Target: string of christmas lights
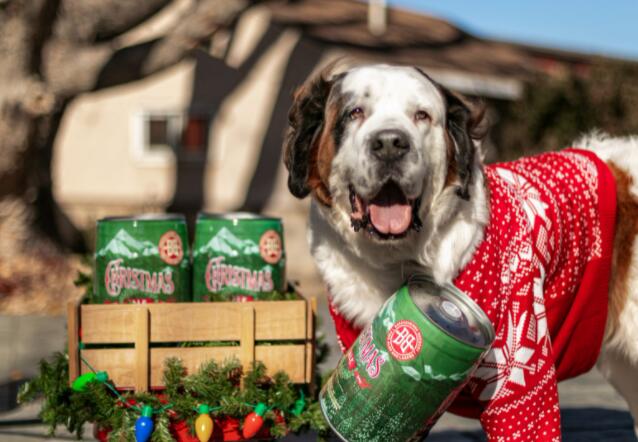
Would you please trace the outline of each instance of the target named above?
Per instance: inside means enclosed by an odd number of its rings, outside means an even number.
[[[140,406],[129,403],[109,381],[108,372],[96,370],[82,355],[81,360],[91,371],[78,376],[71,385],[72,390],[79,392],[84,391],[89,383],[98,382],[108,388],[119,399],[120,403],[140,413],[135,423],[135,434],[136,442],[148,442],[153,434],[154,426],[153,415],[164,413],[174,406],[170,403],[158,408],[147,405]],[[252,439],[264,425],[264,415],[269,411],[279,407],[275,404],[268,406],[260,401],[256,404],[243,403],[243,405],[253,408],[252,412],[245,417],[242,427],[242,434],[245,439]],[[206,404],[201,404],[193,410],[199,413],[195,421],[195,433],[199,442],[209,442],[213,433],[214,423],[210,413],[222,409],[222,407],[211,407]],[[295,402],[290,413],[298,417],[304,410],[306,404],[304,392],[300,390],[300,397]]]

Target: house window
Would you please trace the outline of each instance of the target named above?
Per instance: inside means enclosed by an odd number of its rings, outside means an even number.
[[[164,116],[152,116],[147,120],[146,125],[148,148],[149,151],[155,151],[170,148],[171,144],[169,129],[170,122],[168,117]]]
[[[144,128],[145,136],[145,150],[150,152],[167,151],[175,151],[179,138],[181,127],[181,117],[177,114],[157,114],[155,115],[148,115],[145,120]]]
[[[133,136],[132,149],[135,159],[145,164],[152,165],[163,165],[171,162],[174,158],[174,153],[178,147],[180,141],[182,126],[182,117],[181,113],[175,112],[141,112],[135,115],[133,125]]]
[[[205,117],[189,116],[182,133],[182,142],[180,148],[182,152],[190,154],[199,154],[205,152],[208,141],[209,120]]]
[[[208,135],[210,124],[210,118],[206,116],[184,114],[179,112],[142,112],[136,114],[133,129],[133,138],[132,149],[134,157],[143,164],[152,166],[163,165],[174,161],[176,154],[185,154],[187,158],[195,159],[205,154],[208,143]]]

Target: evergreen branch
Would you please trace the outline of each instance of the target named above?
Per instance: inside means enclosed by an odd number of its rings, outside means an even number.
[[[180,360],[173,358],[166,361],[163,375],[166,388],[161,396],[150,393],[115,393],[102,383],[97,381],[89,383],[81,392],[71,389],[68,384],[68,359],[65,354],[56,353],[50,362],[43,360],[40,365],[40,374],[22,386],[19,396],[20,403],[28,402],[44,396],[40,417],[49,427],[49,433],[53,435],[57,426],[62,425],[80,438],[85,423],[92,422],[103,428],[110,428],[109,442],[134,441],[134,424],[139,415],[139,404],[151,405],[156,413],[152,442],[163,442],[172,441],[169,428],[171,419],[183,420],[193,429],[199,403],[211,406],[213,417],[227,416],[241,419],[253,410],[254,404],[263,403],[270,407],[264,419],[273,437],[282,437],[290,431],[297,432],[312,428],[324,435],[328,430],[316,399],[299,393],[298,386],[293,385],[285,373],[279,372],[270,377],[264,365],[258,361],[244,376],[244,389],[239,389],[239,383],[244,373],[240,363],[234,359],[220,363],[213,361],[203,364],[196,373],[188,374]],[[298,400],[305,402],[303,410],[296,416],[291,412]]]

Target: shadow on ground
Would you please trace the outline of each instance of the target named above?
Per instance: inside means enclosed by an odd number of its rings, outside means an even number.
[[[638,442],[633,430],[633,422],[629,412],[617,410],[591,407],[589,408],[567,408],[561,411],[563,442],[598,442],[602,441],[625,442]],[[460,431],[446,430],[432,434],[427,438],[427,442],[483,442],[487,440],[481,431]]]
[[[562,411],[563,435],[563,442],[599,442],[603,441],[624,442],[638,442],[634,434],[632,418],[628,412],[617,410],[591,407],[589,408],[568,408]],[[0,421],[0,440],[9,442],[38,441],[46,438],[45,428],[39,425],[32,425],[37,422],[24,420],[23,422],[15,421]],[[471,431],[459,430],[444,430],[442,431],[434,432],[427,438],[427,442],[483,442],[487,440],[480,430]],[[288,442],[308,442],[316,440],[316,436],[313,432],[301,435],[290,435],[282,440]],[[60,431],[54,441],[74,440],[72,436]],[[331,437],[329,442],[338,441],[337,437]],[[91,434],[89,429],[87,435]]]

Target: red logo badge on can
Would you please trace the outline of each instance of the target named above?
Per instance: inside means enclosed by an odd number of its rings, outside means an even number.
[[[400,320],[391,327],[386,337],[386,346],[394,358],[400,361],[406,361],[414,359],[419,353],[422,347],[422,335],[419,329],[414,322],[407,320]]]
[[[160,257],[164,263],[171,265],[176,265],[180,263],[183,257],[183,250],[182,241],[178,233],[173,230],[169,230],[160,237],[158,248]]]
[[[259,242],[260,254],[264,261],[270,264],[274,264],[278,263],[282,255],[282,243],[280,235],[274,230],[268,230],[262,234]]]

